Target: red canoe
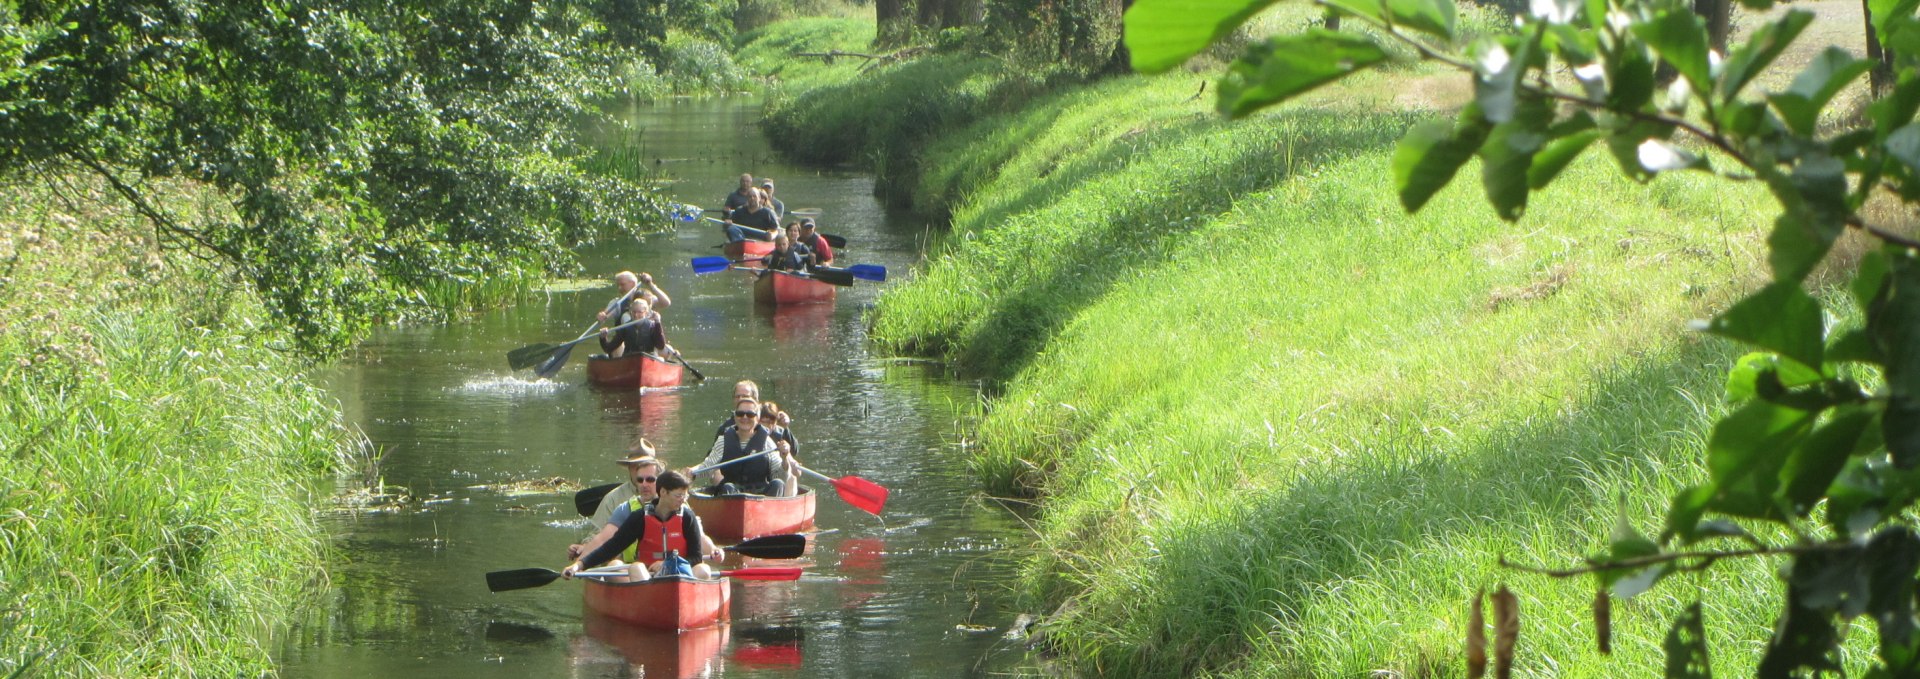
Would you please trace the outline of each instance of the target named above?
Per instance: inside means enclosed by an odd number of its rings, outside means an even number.
[[[756,260],[773,252],[775,244],[770,241],[745,240],[726,243],[722,249],[723,255],[729,260],[737,262],[743,267],[764,267],[760,261],[741,261],[745,260]]]
[[[763,304],[780,305],[832,302],[836,295],[836,287],[808,277],[780,271],[776,271],[768,275],[763,275],[755,282],[754,295],[756,302]]]
[[[812,527],[816,509],[816,493],[802,485],[799,494],[789,497],[770,497],[755,495],[712,496],[697,492],[690,495],[688,502],[698,516],[707,535],[718,541],[733,542],[765,536],[801,532]]]
[[[730,581],[725,578],[702,580],[686,576],[664,576],[637,583],[606,583],[591,579],[584,582],[584,603],[589,610],[626,623],[654,629],[669,630],[696,629],[712,625],[730,616]]]
[[[683,369],[681,365],[664,361],[645,354],[638,354],[615,358],[597,356],[590,357],[587,367],[589,379],[594,384],[617,387],[640,387],[655,388],[676,386],[680,384]]]

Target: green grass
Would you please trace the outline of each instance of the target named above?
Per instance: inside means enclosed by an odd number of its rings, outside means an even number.
[[[1684,601],[1712,590],[1707,615],[1719,670],[1750,671],[1778,600],[1770,563],[1732,564],[1618,605],[1614,656],[1593,651],[1589,579],[1560,581],[1501,568],[1498,559],[1562,568],[1599,549],[1621,508],[1653,533],[1671,492],[1703,476],[1699,459],[1733,349],[1683,333],[1685,320],[1710,315],[1758,276],[1768,202],[1763,192],[1690,175],[1635,186],[1598,153],[1583,159],[1514,226],[1497,221],[1479,193],[1476,165],[1416,217],[1401,213],[1385,169],[1393,141],[1425,113],[1395,111],[1379,96],[1416,69],[1366,79],[1245,122],[1219,121],[1188,75],[1119,79],[1041,97],[1015,113],[987,116],[929,146],[917,194],[951,207],[954,228],[909,281],[892,285],[870,317],[874,338],[891,351],[937,355],[993,380],[998,393],[978,428],[973,465],[993,492],[1042,497],[1044,514],[1021,587],[1050,618],[1047,637],[1073,668],[1109,676],[1363,676],[1383,668],[1412,676],[1459,676],[1468,600],[1475,590],[1509,584],[1523,599],[1521,676],[1657,675],[1667,620]]]
[[[130,216],[82,197],[70,204],[21,186],[5,187],[9,205],[0,212],[0,400],[0,575],[0,677],[30,666],[30,676],[147,677],[172,676],[258,676],[272,671],[269,639],[319,576],[325,537],[313,521],[304,482],[318,472],[343,466],[347,439],[332,401],[303,378],[297,358],[267,348],[260,307],[230,279],[191,259],[150,246]]]

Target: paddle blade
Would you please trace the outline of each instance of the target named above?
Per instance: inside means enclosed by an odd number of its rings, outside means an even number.
[[[806,536],[798,534],[783,534],[766,536],[745,541],[726,549],[731,552],[750,557],[772,559],[784,559],[797,558],[803,555],[807,541]]]
[[[528,368],[538,364],[550,357],[552,353],[560,347],[552,344],[542,343],[522,347],[509,352],[508,357],[511,369],[516,371]]]
[[[572,350],[574,345],[570,344],[563,347],[554,353],[553,357],[536,368],[535,372],[538,377],[545,378],[551,378],[564,366]]]
[[[693,270],[697,274],[711,273],[726,270],[731,263],[725,257],[696,257],[691,260]]]
[[[803,570],[799,568],[744,568],[730,571],[719,571],[715,575],[745,580],[776,581],[786,581],[799,580]]]
[[[583,517],[592,517],[597,510],[600,503],[605,496],[621,484],[613,483],[604,485],[587,488],[577,492],[574,498],[577,512]]]
[[[822,233],[821,236],[826,240],[830,247],[838,249],[847,247],[847,238],[836,234],[830,234]]]
[[[856,508],[877,516],[882,512],[889,494],[889,489],[860,477],[850,476],[831,480],[832,484],[839,493],[841,498]]]
[[[541,587],[562,577],[559,572],[543,568],[527,568],[514,570],[489,572],[485,575],[488,587],[491,592],[499,592]]]
[[[852,286],[854,282],[854,276],[848,272],[823,269],[817,269],[806,274],[812,278],[831,285],[843,287]]]
[[[676,356],[675,361],[693,375],[697,382],[705,382],[706,376],[688,362],[681,356]]]
[[[887,270],[883,265],[857,264],[845,268],[853,277],[865,280],[883,282],[887,279]]]

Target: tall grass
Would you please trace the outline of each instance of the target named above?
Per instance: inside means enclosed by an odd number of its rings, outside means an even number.
[[[197,261],[155,248],[133,217],[69,193],[65,202],[27,187],[0,187],[11,200],[0,211],[0,478],[0,627],[0,677],[29,666],[35,676],[258,676],[272,671],[266,641],[319,572],[324,539],[312,516],[303,481],[343,462],[346,439],[331,401],[303,379],[296,358],[267,348],[262,309],[234,281]]]
[[[1707,614],[1721,671],[1749,670],[1758,655],[1748,641],[1770,623],[1777,592],[1767,563],[1721,568],[1619,606],[1613,657],[1592,650],[1589,580],[1557,581],[1500,568],[1499,559],[1561,567],[1599,549],[1622,511],[1651,531],[1671,492],[1694,481],[1731,348],[1682,333],[1685,319],[1709,315],[1754,282],[1767,199],[1761,192],[1697,177],[1665,177],[1648,187],[1625,182],[1599,154],[1585,158],[1515,226],[1498,222],[1479,196],[1473,168],[1417,217],[1402,214],[1386,175],[1392,142],[1423,115],[1384,97],[1423,70],[1378,74],[1253,120],[1231,124],[1214,118],[1191,75],[1120,79],[1056,91],[1005,115],[988,114],[925,147],[916,195],[951,210],[953,226],[912,280],[890,287],[870,318],[875,339],[893,351],[938,355],[995,380],[999,392],[976,434],[974,466],[993,492],[1041,497],[1045,511],[1022,588],[1052,615],[1047,637],[1072,667],[1111,676],[1443,676],[1459,676],[1467,603],[1475,589],[1509,583],[1523,598],[1522,676],[1620,676],[1658,673],[1666,620],[1683,599],[1713,590]],[[909,86],[862,83],[875,93]]]

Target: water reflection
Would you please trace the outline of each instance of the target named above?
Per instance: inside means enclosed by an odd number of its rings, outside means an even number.
[[[729,640],[729,624],[720,624],[698,629],[675,632],[652,630],[630,625],[587,610],[583,622],[585,634],[573,640],[575,668],[593,672],[574,676],[608,676],[593,670],[610,662],[622,663],[632,677],[690,679],[713,676],[717,668],[717,657]]]
[[[834,304],[805,304],[776,306],[756,305],[755,315],[770,322],[774,338],[784,350],[824,350],[830,348],[828,330],[835,311]]]

